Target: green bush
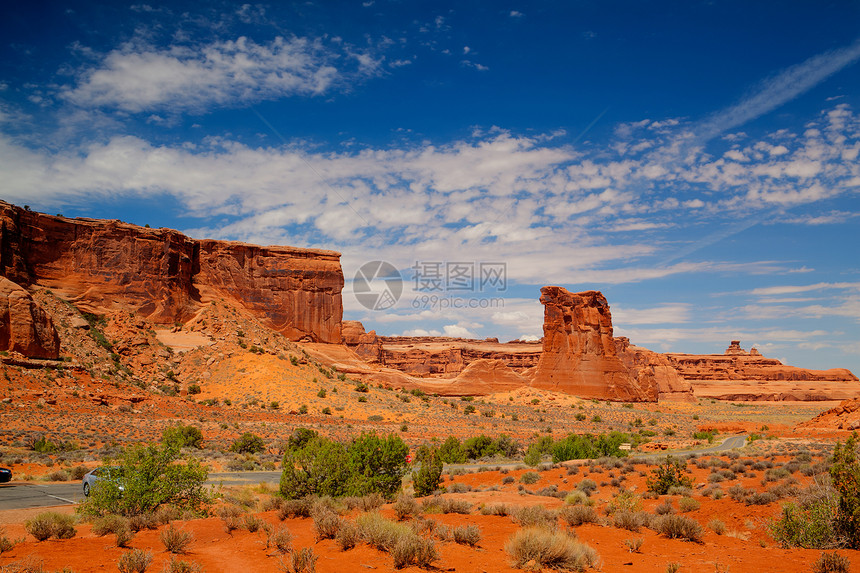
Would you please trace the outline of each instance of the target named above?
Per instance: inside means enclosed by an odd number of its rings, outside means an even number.
[[[416,496],[422,497],[431,494],[439,488],[443,467],[440,450],[436,448],[428,448],[429,452],[423,452],[419,449],[419,454],[415,457],[420,459],[418,468],[412,472],[413,484]]]
[[[541,478],[539,473],[530,471],[523,474],[520,478],[521,483],[530,485],[536,483]]]
[[[453,436],[449,436],[441,446],[440,445],[439,452],[440,458],[443,463],[454,464],[466,462],[466,456],[461,444],[460,440]]]
[[[187,425],[170,426],[164,429],[162,435],[162,443],[174,443],[180,447],[191,447],[201,449],[203,437],[201,430],[195,426]]]
[[[554,443],[551,448],[553,463],[576,459],[591,459],[610,456],[617,457],[623,457],[628,454],[619,448],[622,443],[629,443],[636,445],[640,443],[641,439],[638,435],[614,431],[607,434],[594,435],[590,434],[579,435],[571,434],[565,438]]]
[[[78,511],[85,515],[98,516],[114,513],[130,516],[150,513],[166,505],[173,505],[183,510],[200,511],[209,503],[209,496],[204,486],[208,475],[206,468],[195,457],[187,458],[180,464],[180,451],[176,443],[166,444],[135,445],[124,450],[116,461],[122,476],[121,483],[113,480],[101,480],[93,487],[90,495],[78,507]]]
[[[647,489],[660,495],[666,495],[672,487],[679,486],[688,488],[692,487],[692,481],[690,477],[682,474],[686,468],[686,464],[669,456],[665,461],[652,471],[653,476],[647,479]]]
[[[406,457],[409,449],[400,437],[392,434],[386,438],[380,438],[375,433],[360,435],[348,445],[321,437],[312,438],[300,449],[287,451],[284,457],[280,488],[280,493],[290,500],[310,495],[328,495],[334,497],[349,496],[361,496],[376,492],[391,499],[400,486],[401,480],[407,469]]]
[[[246,432],[236,440],[232,444],[229,449],[234,452],[241,453],[258,453],[265,450],[265,444],[262,438],[250,432]]]

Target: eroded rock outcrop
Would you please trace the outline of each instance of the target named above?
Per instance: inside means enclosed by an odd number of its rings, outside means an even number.
[[[627,369],[616,354],[609,306],[604,296],[596,291],[572,293],[561,287],[549,286],[541,288],[541,303],[545,306],[543,350],[532,381],[534,387],[563,392],[581,397],[620,401],[656,401],[658,397],[657,385],[650,380],[644,380],[644,386],[630,375]]]
[[[509,368],[521,374],[529,368],[536,366],[541,353],[541,343],[514,341],[502,343],[495,339],[486,339],[482,340],[445,337],[384,337],[379,337],[382,347],[382,363],[389,367],[400,370],[414,376],[454,376],[461,372],[469,365],[477,360],[500,360]]]
[[[27,291],[17,284],[0,276],[0,350],[16,351],[29,358],[57,359],[59,355],[60,342],[58,334],[49,315],[33,298]]]
[[[616,352],[632,377],[638,382],[641,387],[650,387],[656,384],[659,401],[681,401],[692,402],[696,401],[690,382],[684,379],[668,358],[664,355],[639,346],[631,345],[628,338],[618,336],[615,340]]]
[[[342,300],[343,277],[337,252],[286,247],[265,247],[225,241],[197,241],[170,229],[150,229],[115,221],[76,219],[40,214],[0,201],[0,274],[25,287],[36,285],[47,287],[85,311],[97,313],[128,309],[155,323],[166,324],[189,319],[211,299],[230,299],[274,329],[293,340],[305,339],[335,343],[341,342]]]
[[[361,358],[372,364],[377,364],[382,362],[382,346],[379,339],[375,331],[366,332],[362,323],[358,321],[343,321],[342,326],[342,336],[344,344],[353,350]]]
[[[798,424],[796,428],[801,429],[808,428],[842,430],[860,430],[860,399],[856,398],[842,401],[838,406],[822,412],[812,419]]]

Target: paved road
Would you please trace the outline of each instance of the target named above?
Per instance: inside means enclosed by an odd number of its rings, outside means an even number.
[[[746,445],[747,435],[739,435],[737,436],[731,436],[723,440],[721,443],[702,448],[671,451],[663,451],[647,454],[636,455],[632,458],[646,460],[661,459],[669,456],[678,457],[693,454],[710,454],[727,451],[743,447]]]
[[[16,483],[0,485],[0,510],[36,508],[79,503],[83,498],[81,481],[55,483]],[[217,486],[222,485],[256,485],[264,482],[276,488],[279,484],[281,472],[248,472],[210,473],[207,485]]]

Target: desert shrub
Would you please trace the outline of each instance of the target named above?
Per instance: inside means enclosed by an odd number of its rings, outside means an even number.
[[[262,438],[250,432],[245,432],[233,442],[229,449],[234,452],[239,453],[251,453],[249,454],[259,453],[265,450],[265,443]]]
[[[292,549],[292,544],[293,536],[289,529],[284,526],[281,526],[270,532],[267,538],[267,547],[273,547],[278,553],[283,554],[290,552]]]
[[[313,513],[313,517],[314,529],[317,541],[324,539],[334,539],[342,523],[342,519],[335,513],[328,509],[321,509]]]
[[[681,461],[668,456],[665,462],[652,470],[652,477],[647,478],[647,486],[649,491],[653,491],[659,495],[666,495],[673,486],[680,486],[688,488],[692,487],[692,481],[690,477],[682,475],[685,470],[685,464]]]
[[[109,479],[99,481],[85,500],[78,507],[78,511],[86,515],[97,516],[113,513],[129,516],[152,512],[166,505],[173,505],[183,510],[199,511],[209,503],[209,497],[204,485],[208,475],[207,469],[195,458],[186,458],[183,463],[177,463],[180,459],[180,448],[174,443],[163,444],[135,445],[124,450],[117,461],[122,476],[121,482]]]
[[[642,504],[640,496],[631,491],[623,490],[617,493],[610,501],[607,507],[607,513],[611,514],[617,511],[623,511],[638,512],[642,510]]]
[[[775,540],[784,547],[825,548],[833,547],[843,544],[842,539],[837,529],[835,520],[838,504],[836,496],[832,491],[823,488],[815,494],[804,496],[798,504],[788,503],[783,506],[781,516],[769,525],[771,533]]]
[[[652,522],[652,526],[657,532],[674,539],[681,539],[694,542],[700,542],[703,534],[703,528],[698,522],[688,517],[679,515],[664,515],[656,518]]]
[[[93,523],[92,529],[92,533],[100,537],[112,533],[116,536],[116,547],[126,547],[134,536],[134,532],[132,529],[130,520],[122,516],[111,514],[96,519]]]
[[[339,528],[335,538],[341,549],[345,551],[354,548],[360,538],[358,526],[354,522],[348,521],[344,521]]]
[[[5,528],[0,525],[0,555],[13,549],[15,545],[23,541],[23,539],[10,539],[6,534]]]
[[[698,510],[700,507],[700,502],[690,497],[682,497],[679,501],[679,508],[682,513]]]
[[[68,539],[72,538],[76,535],[75,520],[74,516],[51,511],[44,512],[25,522],[25,530],[31,535],[39,541],[43,541],[53,537],[57,539]]]
[[[453,538],[456,543],[472,546],[474,547],[480,541],[482,536],[480,528],[476,525],[472,524],[473,525],[464,525],[455,527],[453,531]]]
[[[743,501],[748,505],[767,505],[778,500],[778,496],[772,492],[768,491],[766,492],[754,492],[745,497]]]
[[[153,556],[150,551],[144,551],[140,549],[133,549],[124,553],[118,560],[117,565],[120,573],[144,573],[152,562]]]
[[[399,538],[391,551],[395,568],[399,569],[413,565],[423,568],[429,568],[433,562],[439,559],[439,554],[434,542],[430,539],[422,538],[411,532]]]
[[[357,517],[355,522],[359,530],[361,538],[367,542],[371,546],[383,551],[390,552],[394,547],[400,537],[410,534],[412,533],[406,525],[386,519],[376,512],[361,514]]]
[[[345,497],[341,500],[348,509],[358,509],[364,512],[371,511],[380,507],[385,503],[385,499],[379,494],[374,492],[361,497],[353,496],[349,496]]]
[[[159,521],[156,517],[156,513],[143,513],[135,515],[129,517],[129,524],[132,531],[137,532],[146,529],[155,529],[159,526]]]
[[[377,492],[389,499],[399,489],[402,477],[406,473],[408,448],[401,438],[394,434],[383,439],[372,433],[359,436],[348,445],[321,437],[316,437],[307,442],[303,448],[287,452],[284,457],[280,488],[281,494],[290,500],[312,494],[338,497],[346,495],[359,496]]]
[[[163,569],[163,573],[201,573],[203,570],[202,566],[198,563],[179,560],[172,557],[170,561],[166,563]]]
[[[262,528],[266,526],[265,522],[257,516],[252,514],[245,514],[243,521],[243,525],[246,530],[252,533],[254,533],[258,531]]]
[[[393,507],[396,516],[398,520],[403,520],[407,518],[413,517],[420,513],[419,505],[418,504],[413,497],[401,492],[396,499]]]
[[[278,518],[283,521],[288,518],[295,518],[310,517],[312,505],[312,501],[310,497],[304,497],[300,499],[291,499],[283,500],[278,511]]]
[[[512,515],[512,519],[523,527],[538,526],[553,529],[557,527],[557,516],[556,512],[546,509],[541,505],[519,507]]]
[[[291,555],[290,562],[292,569],[292,573],[314,573],[316,562],[318,558],[312,547],[306,547],[292,553]]]
[[[638,532],[640,528],[644,525],[647,518],[643,512],[635,512],[627,510],[620,510],[612,514],[612,518],[613,526],[617,528],[624,529],[634,532]]]
[[[534,484],[540,479],[540,475],[538,473],[529,471],[523,474],[520,478],[520,482],[526,484]]]
[[[662,503],[655,506],[654,511],[656,515],[660,516],[674,513],[674,508],[670,500],[666,499]]]
[[[715,517],[708,522],[708,527],[718,535],[724,535],[726,528],[725,523]]]
[[[850,559],[835,552],[831,553],[822,552],[822,553],[813,565],[812,568],[813,573],[848,573],[850,570]]]
[[[644,539],[640,538],[629,538],[624,540],[625,545],[631,553],[635,552],[639,552],[641,548],[644,543]]]
[[[226,533],[231,533],[235,530],[240,528],[244,511],[238,506],[234,504],[227,504],[219,507],[217,511],[218,515],[224,523]]]
[[[448,514],[452,513],[465,515],[471,513],[473,506],[472,504],[464,500],[460,500],[447,498],[441,500],[440,508],[443,513]]]
[[[172,525],[167,525],[161,532],[159,537],[167,552],[177,554],[181,554],[185,552],[188,546],[193,540],[193,534],[175,527]]]
[[[517,530],[508,540],[505,545],[505,550],[511,556],[513,567],[524,568],[528,565],[535,564],[541,567],[546,567],[564,570],[581,571],[598,563],[598,554],[589,546],[580,542],[564,533],[548,530],[538,527],[529,527]]]
[[[180,447],[191,447],[199,449],[202,448],[203,435],[200,429],[191,425],[178,425],[165,428],[162,433],[162,442],[175,444]]]
[[[584,493],[589,496],[595,491],[597,490],[597,483],[593,480],[586,478],[581,481],[577,484],[576,489]]]
[[[568,505],[560,510],[559,515],[569,526],[578,526],[584,523],[599,523],[600,519],[593,507],[585,505]]]

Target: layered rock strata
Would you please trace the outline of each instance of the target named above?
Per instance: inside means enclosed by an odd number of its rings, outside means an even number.
[[[531,383],[534,387],[563,392],[581,397],[620,401],[657,401],[658,389],[653,379],[645,378],[641,381],[633,378],[617,355],[613,337],[610,308],[605,298],[599,291],[572,293],[561,287],[548,286],[541,289],[541,302],[545,308],[543,328],[544,332],[542,352]]]
[[[101,313],[118,310],[130,310],[154,323],[167,324],[189,320],[209,300],[224,299],[232,301],[290,339],[340,343],[341,333],[343,276],[337,252],[287,247],[263,247],[241,243],[209,240],[194,240],[174,230],[145,228],[121,222],[45,215],[0,202],[0,275],[26,288],[35,285],[51,288],[57,295],[72,302],[83,311]]]

